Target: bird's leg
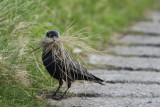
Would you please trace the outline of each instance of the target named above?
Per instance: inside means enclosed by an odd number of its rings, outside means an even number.
[[[64,97],[66,94],[68,90],[71,86],[71,82],[69,80],[67,84],[68,86],[66,90],[62,95],[60,98],[60,99],[64,98]]]
[[[63,83],[62,79],[59,80],[59,85],[57,89],[53,94],[52,97],[56,96],[56,94],[61,87]]]

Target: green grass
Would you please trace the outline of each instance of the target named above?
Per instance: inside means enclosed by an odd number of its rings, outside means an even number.
[[[11,106],[19,107],[26,106],[46,106],[46,102],[43,98],[39,100],[35,98],[39,95],[37,95],[37,91],[44,90],[53,90],[57,87],[57,82],[50,77],[43,66],[41,60],[41,49],[31,54],[27,53],[36,47],[37,41],[44,37],[45,33],[49,30],[53,29],[58,30],[61,34],[66,31],[71,23],[75,28],[69,33],[71,34],[82,29],[79,35],[90,36],[90,40],[86,43],[94,48],[101,49],[105,45],[113,43],[110,38],[114,32],[124,32],[128,25],[143,18],[143,13],[148,9],[157,8],[156,4],[156,0],[133,0],[135,1],[127,0],[100,0],[102,1],[94,0],[84,0],[86,1],[78,0],[53,0],[55,1],[47,0],[37,0],[33,1],[23,0],[0,0],[0,106],[4,107]]]

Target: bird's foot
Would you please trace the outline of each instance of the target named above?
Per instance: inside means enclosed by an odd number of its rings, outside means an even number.
[[[53,93],[52,97],[53,97],[57,96],[56,92],[54,93]]]
[[[68,97],[61,95],[57,96],[52,96],[52,99],[57,100],[67,99],[66,98]]]
[[[59,96],[52,96],[52,99],[56,100],[60,100],[63,99]]]
[[[60,96],[57,96],[57,94],[52,94],[54,95],[46,95],[46,98],[49,99],[56,99]]]

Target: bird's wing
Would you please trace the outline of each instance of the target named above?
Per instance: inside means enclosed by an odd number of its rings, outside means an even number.
[[[82,65],[75,61],[74,60],[74,64],[71,64],[70,67],[71,68],[70,73],[73,75],[71,75],[74,80],[84,80],[93,81],[100,84],[104,85],[105,84],[101,83],[105,81],[101,79],[88,72]]]
[[[86,69],[79,63],[72,58],[70,54],[66,51],[66,53],[65,51],[67,59],[65,60],[67,60],[65,64],[64,64],[66,67],[68,71],[68,75],[74,79],[74,80],[79,79],[84,80],[82,79],[89,80],[99,79],[87,71],[87,69]]]
[[[102,84],[103,80],[102,80],[88,72],[87,69],[86,69],[79,63],[73,59],[69,53],[65,50],[65,58],[62,62],[62,59],[61,61],[57,61],[58,64],[62,70],[60,71],[67,76],[64,77],[66,77],[73,81],[76,80],[87,80],[96,82]]]

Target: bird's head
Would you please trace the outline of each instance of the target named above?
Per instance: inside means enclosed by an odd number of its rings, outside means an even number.
[[[55,30],[50,30],[52,31],[48,31],[45,36],[45,38],[52,38],[54,42],[55,40],[56,42],[56,39],[60,37],[60,36],[59,32]]]

